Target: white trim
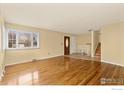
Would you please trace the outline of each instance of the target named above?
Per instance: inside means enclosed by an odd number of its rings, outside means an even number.
[[[91,57],[94,57],[94,31],[91,31]]]
[[[6,64],[5,65],[5,66],[9,66],[18,64],[31,62],[33,60],[27,60],[23,61],[19,62],[19,61],[14,63]]]
[[[116,65],[124,67],[124,65],[122,64],[118,64],[114,62],[107,61],[103,60],[100,61],[106,63]]]
[[[28,63],[28,62],[32,62],[32,60],[26,60],[24,61],[23,62],[21,61],[21,62],[11,63],[11,64],[5,64],[5,66],[11,66],[11,65],[21,64],[21,63]],[[105,61],[105,60],[101,60],[102,63],[114,64],[113,65],[123,66],[124,67],[124,65],[121,64],[118,64],[114,62],[114,63],[113,62]],[[55,56],[50,56],[50,57],[42,57],[42,58],[39,58],[37,59],[39,61],[39,60],[48,59],[48,58],[58,57],[58,56],[64,56],[64,55],[55,55]],[[5,73],[5,70],[3,69],[1,72]],[[5,67],[4,67],[5,68]]]
[[[74,36],[70,36],[70,54],[76,53],[77,51],[76,52],[77,48],[77,42],[76,38],[78,37]]]
[[[2,80],[3,75],[4,77],[5,71],[5,67],[3,67],[3,68],[0,72],[0,80]]]
[[[31,60],[27,60],[19,62],[9,64],[5,64],[5,66],[9,66],[18,64],[25,63],[32,62],[32,58]],[[62,55],[54,55],[56,56],[44,57],[36,59],[37,61],[50,58],[61,56],[64,56]]]

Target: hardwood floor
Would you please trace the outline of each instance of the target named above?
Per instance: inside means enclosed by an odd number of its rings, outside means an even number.
[[[57,57],[39,61],[20,64],[9,66],[6,67],[6,71],[5,76],[0,83],[2,85],[124,85],[124,67],[117,66],[105,63],[89,60],[78,59],[62,56],[58,57]],[[106,79],[106,83],[105,81]]]
[[[68,57],[78,59],[87,60],[100,61],[101,59],[101,57],[99,56],[92,57],[88,56],[84,55],[86,56],[79,54],[72,54],[70,55],[65,55],[63,56]]]

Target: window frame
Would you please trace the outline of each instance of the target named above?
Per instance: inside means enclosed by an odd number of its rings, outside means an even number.
[[[7,29],[6,34],[6,49],[9,50],[21,50],[32,49],[36,49],[40,48],[39,44],[40,46],[39,42],[40,44],[39,38],[40,34],[39,36],[39,32],[25,31],[26,30],[21,31],[23,30],[10,29]],[[27,33],[31,35],[31,47],[26,47],[20,48],[19,46],[19,42],[18,44],[19,40],[19,34],[22,33]],[[8,35],[10,31],[13,32],[17,33],[16,34],[16,48],[9,48],[9,36]],[[37,47],[34,47],[33,44],[33,33],[37,34]]]

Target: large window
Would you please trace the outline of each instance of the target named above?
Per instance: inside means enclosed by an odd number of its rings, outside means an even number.
[[[37,32],[26,32],[20,31],[10,30],[10,28],[7,32],[7,49],[22,49],[35,48],[39,48],[39,33]]]

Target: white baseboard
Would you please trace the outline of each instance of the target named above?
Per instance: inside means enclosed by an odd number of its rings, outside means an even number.
[[[124,67],[124,65],[122,64],[118,64],[114,62],[104,61],[106,60],[101,60],[101,62],[107,63],[120,66]]]
[[[53,56],[47,57],[43,57],[36,60],[41,60],[50,58],[62,56],[64,55],[55,55]]]
[[[32,60],[27,60],[19,62],[9,64],[5,64],[5,66],[8,66],[18,64],[25,63],[32,62]],[[124,67],[124,65],[122,64],[117,64],[117,63],[104,60],[101,60],[101,62],[107,63],[115,65],[122,66]],[[45,57],[39,58],[36,60],[41,60],[51,58],[60,56],[64,56],[62,55],[54,55],[56,56]],[[4,69],[3,72],[5,72]],[[1,77],[1,73],[0,75]]]
[[[31,62],[33,60],[26,60],[24,61],[14,63],[6,64],[5,65],[5,66],[9,66],[18,64]]]
[[[19,62],[7,64],[5,64],[5,66],[9,66],[19,64],[25,63],[32,62],[32,59],[28,60],[27,60]],[[41,60],[51,58],[60,56],[64,56],[62,55],[56,55],[54,56],[44,57],[36,59],[37,60]]]

